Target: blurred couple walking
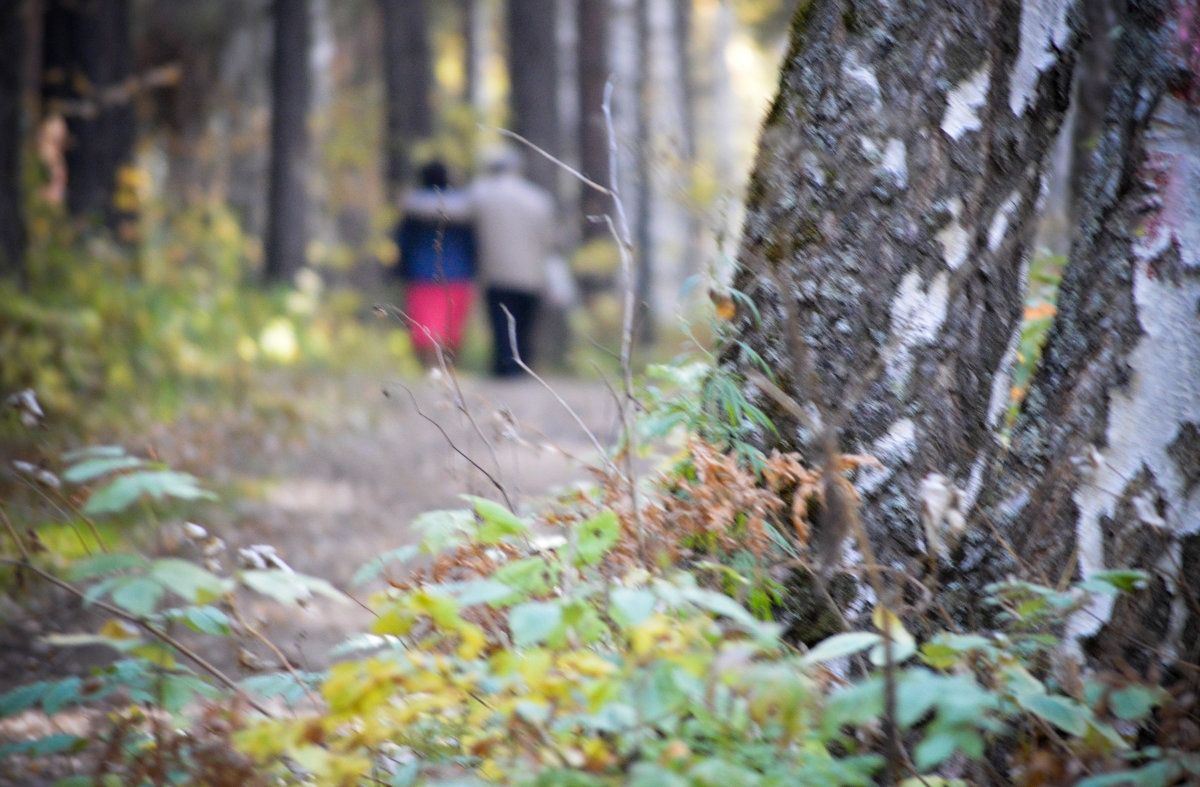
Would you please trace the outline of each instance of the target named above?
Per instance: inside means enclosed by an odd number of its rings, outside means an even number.
[[[474,302],[476,284],[482,291],[493,342],[492,374],[506,378],[523,373],[517,357],[531,365],[533,357],[533,331],[546,287],[547,269],[556,255],[554,202],[550,194],[523,177],[518,152],[504,148],[485,157],[483,174],[464,189],[451,188],[446,165],[434,160],[420,169],[420,186],[406,196],[401,207],[405,215],[396,233],[400,256],[397,273],[407,288],[406,307],[415,349],[424,366],[436,366],[438,346],[453,354],[460,348],[465,324]],[[509,314],[515,326],[510,336]]]

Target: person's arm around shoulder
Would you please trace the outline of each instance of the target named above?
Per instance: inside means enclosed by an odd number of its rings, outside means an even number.
[[[474,202],[469,190],[447,190],[417,189],[405,196],[401,209],[408,215],[426,219],[444,218],[448,220],[465,222],[472,220],[474,213]]]

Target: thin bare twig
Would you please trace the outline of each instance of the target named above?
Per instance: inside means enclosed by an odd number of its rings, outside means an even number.
[[[71,516],[49,495],[33,481],[22,475],[17,477],[28,487],[39,495],[57,511],[74,533],[86,555],[91,556],[92,551]],[[107,551],[93,523],[84,517],[85,521],[87,521],[101,551]]]
[[[234,617],[243,628],[269,648],[273,652],[284,668],[300,686],[309,700],[316,708],[320,708],[322,703],[308,686],[283,652],[268,638],[252,625],[243,617],[235,604],[231,602],[229,606]]]
[[[507,307],[501,304],[501,308],[506,316],[510,344],[513,358],[517,365],[550,392],[564,409],[578,424],[613,474],[620,477],[621,473],[591,429],[587,425],[572,406],[543,378],[534,371],[524,360],[521,356],[517,344],[515,319]]]
[[[476,469],[484,475],[499,492],[504,499],[506,505],[514,514],[516,510],[504,486],[489,472],[467,454],[461,450],[441,425],[434,419],[422,411],[412,390],[406,386],[400,385],[409,396],[418,415],[438,429],[450,447]]]
[[[454,391],[456,409],[466,417],[472,428],[486,447],[495,469],[495,476],[489,473],[457,447],[449,438],[439,425],[417,408],[418,414],[438,427],[453,449],[484,474],[501,492],[510,510],[515,510],[514,506],[497,477],[502,474],[502,466],[494,445],[480,426],[469,407],[452,365],[447,361],[442,343],[435,337],[427,327],[418,325],[405,311],[391,304],[376,304],[373,308],[382,314],[390,314],[400,320],[422,329],[433,344],[437,353],[440,368],[445,376],[449,379]],[[410,396],[416,405],[415,396],[408,390]]]
[[[625,286],[622,332],[621,365],[624,385],[624,399],[620,410],[625,445],[624,462],[633,519],[638,541],[639,555],[643,562],[647,559],[645,530],[642,525],[638,494],[632,466],[634,447],[632,417],[628,407],[635,401],[632,371],[633,326],[635,306],[635,289],[632,253],[633,247],[628,220],[620,193],[616,136],[611,109],[611,101],[614,85],[611,78],[606,82],[602,107],[608,139],[610,193],[616,215],[616,223],[607,215],[605,219],[618,246]]]
[[[21,537],[4,510],[3,506],[0,506],[0,518],[3,518],[5,524],[15,544],[23,559],[26,563],[30,562],[31,556]]]
[[[136,626],[176,650],[194,663],[220,683],[240,696],[253,708],[268,718],[275,718],[273,714],[242,689],[236,682],[217,667],[175,638],[143,618],[102,600],[96,599],[88,603]],[[46,581],[68,592],[82,600],[89,601],[84,592],[67,582],[37,567],[26,561],[0,557],[0,563],[25,568]]]
[[[480,127],[495,131],[506,137],[521,143],[578,179],[583,184],[604,194],[613,195],[612,191],[587,177],[577,170],[521,135],[504,128],[482,126]]]

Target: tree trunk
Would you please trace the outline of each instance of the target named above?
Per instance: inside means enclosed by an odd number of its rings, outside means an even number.
[[[380,0],[384,30],[384,61],[386,100],[385,176],[390,198],[395,198],[411,175],[411,148],[415,142],[432,134],[434,125],[431,97],[433,83],[432,60],[429,42],[429,0]]]
[[[761,355],[800,408],[781,405],[749,383],[748,392],[772,413],[780,435],[761,440],[827,460],[826,429],[835,428],[837,451],[871,453],[884,465],[855,479],[863,499],[862,520],[882,561],[920,578],[935,565],[944,603],[961,621],[981,626],[979,598],[987,581],[1013,574],[1051,583],[1106,567],[1136,565],[1166,572],[1121,612],[1120,625],[1196,659],[1197,579],[1200,575],[1200,319],[1200,223],[1193,214],[1200,182],[1199,60],[1200,12],[1194,0],[1149,0],[1120,8],[1103,122],[1077,198],[1081,223],[1059,299],[1059,316],[1007,450],[1001,437],[1019,331],[1028,252],[1047,150],[1064,113],[1077,41],[1070,20],[1079,20],[1079,2],[937,2],[916,6],[816,1],[798,10],[779,94],[768,115],[752,180],[737,285],[756,302],[762,318],[740,313],[723,357],[733,370],[753,370],[747,347]],[[812,538],[837,562],[847,522],[826,515]]]
[[[652,194],[650,109],[646,100],[650,84],[649,74],[650,62],[649,0],[634,0],[637,50],[636,91],[635,185],[637,209],[634,216],[633,239],[636,250],[633,287],[635,308],[634,315],[635,337],[643,345],[654,339],[650,307],[656,259],[652,235],[655,202]]]
[[[24,55],[27,32],[24,3],[10,2],[0,12],[0,48],[6,55],[0,59],[0,277],[22,277],[24,272],[25,231],[23,209],[23,194],[20,161],[22,145],[21,122],[24,97],[26,59]]]
[[[114,203],[119,169],[132,161],[135,136],[135,120],[132,101],[133,53],[130,37],[130,0],[95,0],[86,3],[47,0],[43,32],[45,114],[61,114],[66,117],[69,135],[66,157],[68,176],[67,206],[73,216],[100,215],[111,229],[118,230],[129,215]]]
[[[961,489],[969,510],[1000,444],[996,436],[1008,402],[1008,373],[1016,351],[1027,257],[1044,158],[1067,104],[1070,61],[1049,56],[1051,43],[1070,51],[1063,13],[1031,14],[1025,24],[999,0],[902,5],[855,3],[851,14],[838,3],[819,0],[799,6],[778,95],[767,115],[751,180],[736,286],[759,304],[761,324],[748,314],[737,317],[738,337],[767,359],[783,388],[820,415],[803,424],[758,393],[755,398],[774,413],[782,445],[819,459],[823,449],[823,423],[836,427],[839,450],[874,454],[885,468],[860,479],[864,519],[884,560],[920,572],[929,549],[921,525],[919,488],[928,475],[940,473]],[[735,342],[726,348],[726,358],[750,366]]]
[[[690,192],[694,191],[698,150],[696,122],[697,112],[697,96],[695,70],[692,59],[692,51],[694,31],[694,17],[692,0],[674,0],[674,43],[680,86],[681,123],[680,128],[680,151],[682,163],[683,186]],[[685,237],[682,248],[681,279],[699,273],[703,256],[703,239],[706,229],[703,225],[700,213],[689,193],[685,201],[689,207],[684,226]]]
[[[1098,33],[1112,42],[1107,88],[1097,110],[1094,138],[1080,171],[1077,210],[1080,222],[1058,302],[1058,315],[1039,369],[1013,431],[1012,450],[984,499],[986,515],[1022,562],[1017,568],[1055,581],[1061,575],[1088,575],[1101,569],[1135,567],[1152,572],[1150,589],[1117,602],[1105,596],[1073,625],[1077,634],[1095,634],[1086,642],[1092,655],[1106,662],[1150,668],[1156,654],[1171,651],[1180,662],[1196,663],[1200,656],[1200,352],[1200,216],[1200,51],[1200,6],[1193,0],[1119,4]]]
[[[608,0],[580,0],[577,19],[578,31],[579,156],[581,174],[602,185],[607,185],[609,166],[608,140],[602,108],[606,83],[610,74],[608,51],[610,10]],[[609,236],[609,231],[604,222],[595,220],[609,212],[611,206],[607,196],[591,188],[584,188],[581,197],[582,218],[581,233],[584,240]]]
[[[272,63],[272,87],[271,154],[265,276],[270,281],[288,281],[304,264],[307,244],[308,208],[307,176],[309,145],[308,112],[310,100],[309,56],[311,22],[307,0],[275,0],[273,7],[275,36]]]
[[[558,155],[559,135],[558,93],[556,81],[558,73],[557,60],[556,20],[557,4],[534,0],[509,0],[507,9],[508,55],[512,116],[510,127],[535,145],[552,155]],[[559,171],[556,165],[537,154],[526,153],[527,171],[530,179],[559,199]]]

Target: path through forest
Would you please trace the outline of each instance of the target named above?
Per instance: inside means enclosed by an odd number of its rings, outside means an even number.
[[[284,374],[270,384],[301,387],[290,400],[293,424],[245,429],[233,428],[218,440],[204,423],[166,427],[158,442],[170,456],[163,458],[213,474],[213,482],[244,491],[233,505],[213,508],[214,520],[203,523],[229,543],[230,549],[268,543],[297,571],[326,579],[345,590],[358,568],[375,556],[418,539],[409,524],[423,511],[466,506],[458,496],[467,493],[499,499],[495,485],[473,462],[502,484],[521,509],[528,510],[541,495],[589,478],[586,466],[596,462],[597,449],[570,411],[576,413],[602,445],[610,445],[620,429],[615,396],[601,383],[556,378],[548,388],[530,377],[512,381],[460,377],[458,389],[441,374],[413,382],[357,372],[343,376],[298,377]],[[323,601],[302,612],[264,601],[251,601],[250,613],[263,632],[301,667],[321,666],[330,647],[369,622],[369,613],[354,604],[338,605]],[[167,536],[165,548],[188,551],[182,538]],[[255,650],[266,662],[276,661],[264,647]],[[375,586],[359,590],[364,597]]]

